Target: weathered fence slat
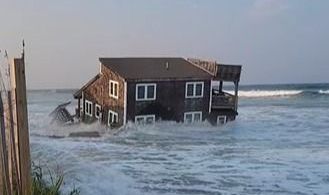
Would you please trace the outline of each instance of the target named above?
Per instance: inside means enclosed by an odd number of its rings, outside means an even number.
[[[26,84],[25,71],[24,52],[21,58],[15,58],[12,62],[9,68],[10,76],[10,80],[5,80],[11,85],[7,88],[4,84],[4,78],[0,77],[0,83],[1,87],[0,94],[0,175],[1,173],[0,182],[0,194],[13,195],[11,194],[27,195],[31,195],[31,171],[30,148],[29,139],[28,120],[27,103]]]
[[[18,132],[18,145],[19,151],[18,149],[20,172],[20,183],[22,191],[22,195],[27,195],[31,194],[31,180],[30,175],[31,171],[30,150],[29,138],[28,123],[27,103],[26,88],[25,67],[24,58],[15,58],[14,61],[11,71],[12,71],[14,76],[13,80],[15,80],[15,90],[16,108],[17,124],[16,124]]]

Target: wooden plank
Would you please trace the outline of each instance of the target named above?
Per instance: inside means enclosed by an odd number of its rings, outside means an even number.
[[[1,131],[0,135],[1,135],[0,139],[1,151],[0,150],[1,156],[1,164],[2,176],[3,180],[2,181],[3,191],[7,192],[6,193],[6,194],[11,195],[10,184],[10,180],[8,162],[8,156],[6,142],[6,132],[5,127],[4,108],[3,106],[2,95],[0,91],[0,131]]]
[[[16,101],[17,130],[18,136],[18,149],[20,176],[20,183],[22,191],[21,194],[24,195],[31,195],[31,178],[30,173],[31,169],[30,152],[29,135],[28,124],[27,101],[26,92],[26,88],[25,67],[24,58],[16,58],[13,63],[11,71],[13,72],[13,76],[12,80],[14,80],[15,95]]]
[[[10,139],[11,145],[11,154],[12,172],[12,186],[17,192],[20,190],[18,190],[20,186],[19,183],[19,176],[18,174],[19,170],[17,164],[17,150],[15,147],[15,139],[14,126],[15,126],[13,118],[13,112],[12,99],[12,95],[11,91],[8,91],[7,97],[8,99],[8,109],[7,114],[9,123],[7,127],[7,131],[10,131],[10,135],[11,135]]]
[[[12,137],[10,129],[11,124],[9,123],[11,122],[10,119],[11,118],[9,110],[8,93],[5,91],[2,97],[3,97],[3,103],[4,113],[3,111],[4,116],[5,134],[6,149],[7,157],[7,161],[9,180],[9,189],[12,193],[13,189],[13,182],[14,178],[13,171],[13,158],[12,153],[13,155],[13,149],[12,145],[13,145],[11,137]]]
[[[16,106],[17,108],[16,101],[16,82],[14,68],[14,59],[13,59],[10,64],[9,70],[10,76],[11,82],[10,80],[11,86],[11,94],[10,98],[11,100],[11,104],[13,127],[13,146],[15,153],[16,164],[17,170],[17,188],[18,194],[21,194],[21,184],[20,186],[21,176],[20,167],[19,146],[18,141],[19,143],[18,136],[18,126],[16,125],[17,123],[17,117]]]

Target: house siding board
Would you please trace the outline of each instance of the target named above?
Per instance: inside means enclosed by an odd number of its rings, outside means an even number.
[[[84,95],[84,99],[88,100],[93,102],[93,117],[88,116],[84,115],[82,119],[85,122],[92,122],[97,120],[94,115],[95,103],[101,105],[102,109],[102,115],[101,122],[107,125],[108,119],[108,109],[118,113],[118,124],[119,126],[123,125],[124,105],[124,79],[114,72],[107,68],[101,65],[101,69],[102,73],[98,79],[89,86],[83,91]],[[119,84],[118,99],[113,98],[109,96],[109,81],[112,80],[117,81]]]
[[[140,81],[131,81],[127,83],[127,90],[128,94],[127,101],[127,120],[134,121],[136,115],[140,115],[155,114],[157,120],[172,120],[178,122],[182,122],[184,119],[184,112],[193,111],[203,111],[203,118],[204,120],[209,112],[209,100],[210,80],[196,80],[204,82],[204,96],[201,98],[193,98],[185,99],[185,90],[186,82],[190,82],[192,80],[169,80],[167,81],[150,81],[146,82]],[[156,100],[146,101],[136,101],[136,83],[156,83]]]

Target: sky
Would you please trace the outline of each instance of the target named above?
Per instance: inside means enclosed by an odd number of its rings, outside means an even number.
[[[325,0],[171,0],[60,0],[53,1],[36,0],[0,0],[0,64],[5,65],[4,50],[8,51],[9,57],[19,56],[21,52],[21,40],[25,39],[26,49],[26,61],[27,85],[29,89],[70,88],[79,88],[100,71],[98,57],[190,57],[214,60],[220,63],[235,64],[243,64],[243,71],[241,77],[241,84],[311,83],[329,82],[329,1]]]

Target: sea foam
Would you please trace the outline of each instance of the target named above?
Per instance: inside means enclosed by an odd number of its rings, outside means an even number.
[[[319,90],[319,93],[322,94],[329,94],[329,90]]]
[[[252,90],[248,91],[239,91],[238,94],[241,97],[267,97],[284,96],[291,96],[300,94],[304,91],[300,90]],[[227,92],[232,94],[235,92],[231,91],[229,91]]]

